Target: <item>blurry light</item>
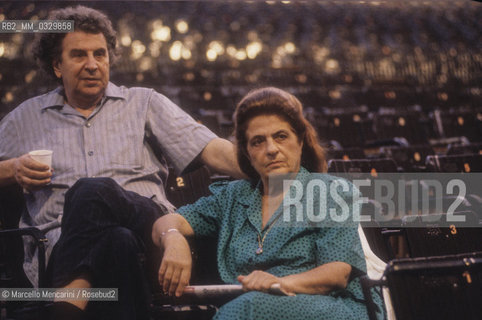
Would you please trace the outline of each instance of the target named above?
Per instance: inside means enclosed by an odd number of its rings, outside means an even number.
[[[35,21],[39,20],[39,17],[37,15],[33,15],[30,19],[30,21]]]
[[[149,48],[150,54],[152,57],[159,57],[160,55],[160,48],[162,47],[162,43],[158,41],[157,41],[149,44]]]
[[[212,50],[218,55],[224,54],[224,47],[222,43],[218,41],[211,41],[208,46],[209,50]]]
[[[277,1],[273,1],[269,0],[270,1],[265,1],[266,3],[270,5],[274,5],[276,2]]]
[[[241,26],[239,22],[237,21],[233,21],[230,25],[230,29],[233,31],[237,31],[239,30]]]
[[[140,61],[139,65],[139,69],[142,71],[146,71],[150,70],[153,66],[152,63],[152,59],[148,57],[143,57]]]
[[[24,35],[20,33],[17,33],[13,35],[11,41],[16,44],[21,45],[19,44],[23,44],[24,39]]]
[[[295,76],[296,81],[299,83],[306,83],[307,81],[307,76],[304,74],[299,74]]]
[[[179,41],[175,41],[171,46],[169,53],[170,59],[174,61],[177,61],[181,59],[182,47],[182,43]]]
[[[290,1],[280,1],[284,4],[289,4],[292,2]]]
[[[5,15],[4,14],[0,14],[0,21],[6,20],[5,19]]]
[[[281,46],[277,48],[276,53],[281,56],[282,56],[286,55],[286,51],[284,47],[285,46]]]
[[[161,28],[163,25],[163,23],[161,19],[157,19],[153,21],[152,24],[153,29]]]
[[[206,101],[210,101],[212,99],[212,95],[211,93],[207,91],[208,92],[204,92],[203,99]]]
[[[341,98],[341,92],[338,90],[331,90],[330,92],[329,90],[329,95],[332,99],[336,100]],[[335,125],[338,126],[339,126],[340,122],[341,121],[337,118],[335,118]]]
[[[179,20],[177,21],[176,22],[176,28],[178,32],[182,34],[186,33],[189,29],[188,23],[184,20]]]
[[[36,74],[36,71],[34,70],[32,70],[26,74],[25,77],[25,82],[27,83],[31,83],[34,78]]]
[[[258,35],[256,31],[249,31],[248,34],[247,39],[248,37],[248,40],[252,41],[256,41],[258,39]]]
[[[33,3],[29,4],[29,5],[25,7],[25,11],[29,12],[28,13],[32,12],[35,8],[35,4]]]
[[[218,55],[214,49],[208,49],[206,53],[206,58],[207,56],[208,61],[214,61],[216,60]]]
[[[121,38],[121,45],[126,46],[126,47],[131,45],[132,41],[130,36],[126,34],[127,35],[122,35]]]
[[[272,67],[275,68],[281,68],[282,66],[282,60],[280,56],[276,54],[274,54],[272,58]]]
[[[242,49],[242,50],[237,51],[235,55],[235,58],[238,60],[245,60],[247,57],[246,51]]]
[[[10,91],[6,93],[4,97],[4,101],[8,103],[8,102],[12,102],[14,99],[13,93]]]
[[[236,55],[237,51],[237,50],[233,45],[229,45],[226,49],[227,54],[233,57]]]
[[[201,33],[196,31],[197,32],[195,32],[193,37],[195,42],[198,43],[202,41],[203,37]]]
[[[257,41],[249,43],[246,48],[247,55],[249,59],[253,59],[261,52],[262,48],[262,46],[260,42]]]
[[[169,41],[171,38],[171,29],[167,26],[163,26],[159,27],[156,27],[151,33],[151,39],[154,40],[165,41]]]
[[[4,43],[1,43],[0,41],[0,57],[2,57],[4,55],[5,51],[5,47]]]
[[[140,41],[138,40],[136,40],[132,42],[132,47],[131,45],[132,50],[132,54],[131,56],[135,59],[137,59],[141,57],[145,51],[146,49],[145,45]]]
[[[452,47],[452,48],[449,49],[449,55],[453,57],[455,57],[457,55],[457,51],[456,49]]]
[[[136,81],[138,82],[142,82],[144,79],[144,75],[141,73],[137,73],[136,76]]]
[[[183,79],[187,81],[193,81],[195,78],[195,74],[191,72],[187,72],[189,73],[185,73],[183,76]]]
[[[296,48],[294,44],[292,42],[289,42],[285,43],[284,47],[285,51],[289,54],[293,54],[294,53]]]
[[[337,60],[333,59],[329,59],[329,61],[328,59],[325,65],[326,69],[326,71],[329,73],[334,73],[338,72],[339,64]]]
[[[181,51],[181,55],[184,60],[189,60],[192,56],[191,50],[190,49],[183,46]]]

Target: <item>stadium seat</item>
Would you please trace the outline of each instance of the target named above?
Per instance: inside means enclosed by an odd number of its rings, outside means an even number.
[[[419,145],[421,146],[397,147],[382,147],[381,152],[385,157],[393,159],[396,163],[399,171],[408,172],[417,172],[425,170],[425,160],[428,155],[433,155],[434,152],[431,146],[427,145]]]
[[[427,156],[426,161],[426,167],[428,172],[439,172],[454,173],[458,172],[465,173],[478,172],[482,172],[482,154],[477,154],[473,155],[451,155],[447,156],[439,155],[433,155]]]
[[[366,301],[372,301],[371,293],[368,289],[375,286],[385,287],[389,289],[392,303],[396,318],[406,320],[428,320],[451,319],[478,320],[482,311],[482,305],[479,300],[482,295],[482,252],[465,254],[440,256],[435,257],[406,259],[399,259],[390,261],[385,270],[383,279],[378,281],[371,280],[365,277],[361,280],[364,294]],[[370,303],[368,311],[370,320],[376,320],[374,309]]]

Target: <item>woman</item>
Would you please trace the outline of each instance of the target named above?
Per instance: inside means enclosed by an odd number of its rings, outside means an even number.
[[[291,94],[276,88],[265,88],[252,91],[238,104],[235,114],[235,125],[238,161],[242,170],[251,179],[211,185],[212,195],[179,209],[179,214],[167,215],[156,221],[153,230],[153,241],[165,250],[159,272],[159,281],[165,292],[179,297],[190,279],[191,265],[191,254],[184,236],[218,235],[218,267],[221,278],[227,283],[241,283],[246,293],[222,306],[216,315],[215,319],[365,319],[367,315],[359,282],[357,277],[365,272],[365,263],[355,222],[345,219],[337,225],[331,217],[314,223],[304,211],[300,220],[298,207],[292,205],[287,211],[282,198],[292,197],[292,189],[283,191],[283,180],[287,178],[300,182],[304,187],[315,178],[326,184],[328,189],[341,180],[327,175],[309,173],[326,171],[326,165],[322,149],[319,145],[313,128],[303,116],[301,103]],[[330,196],[320,197],[321,190],[311,197],[302,196],[303,210],[307,208],[307,197],[316,212],[325,213],[331,208],[341,209]],[[343,179],[345,188],[341,190],[341,196],[351,211],[352,193],[358,191]],[[278,285],[287,296],[278,296],[267,293],[274,285]]]

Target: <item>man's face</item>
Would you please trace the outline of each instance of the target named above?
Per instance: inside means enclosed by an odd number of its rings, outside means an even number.
[[[73,107],[85,108],[89,108],[98,103],[101,99],[107,86],[109,79],[109,57],[107,45],[104,35],[102,33],[92,34],[80,31],[67,34],[63,40],[62,45],[61,61],[54,61],[53,65],[56,76],[62,79],[67,100]]]

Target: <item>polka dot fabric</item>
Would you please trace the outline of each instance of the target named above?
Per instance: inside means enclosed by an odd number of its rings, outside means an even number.
[[[365,262],[357,230],[357,224],[352,222],[326,227],[329,221],[314,225],[303,223],[295,223],[287,224],[284,219],[281,206],[273,215],[268,223],[262,229],[260,183],[256,186],[245,180],[217,183],[210,186],[213,195],[199,199],[196,203],[179,208],[178,212],[188,220],[197,236],[218,236],[217,261],[219,272],[223,281],[227,283],[237,283],[237,275],[246,275],[255,270],[263,270],[280,277],[310,270],[320,265],[334,261],[346,262],[352,266],[352,275],[358,276],[366,272]],[[354,277],[349,283],[346,289],[332,292],[328,295],[313,295],[299,294],[293,297],[279,296],[258,292],[248,292],[222,306],[214,319],[329,319],[367,319],[367,314],[358,277]],[[329,185],[339,179],[328,175],[311,174],[302,167],[296,179],[305,185],[315,177],[324,181]],[[323,205],[319,196],[313,196],[315,210],[325,210],[338,207],[330,196]],[[262,238],[271,223],[274,223],[263,243],[263,253],[257,256],[258,241],[257,236],[259,232]],[[341,193],[346,203],[351,203],[353,187],[350,183],[350,190]],[[291,215],[296,215],[295,209],[291,207]]]

